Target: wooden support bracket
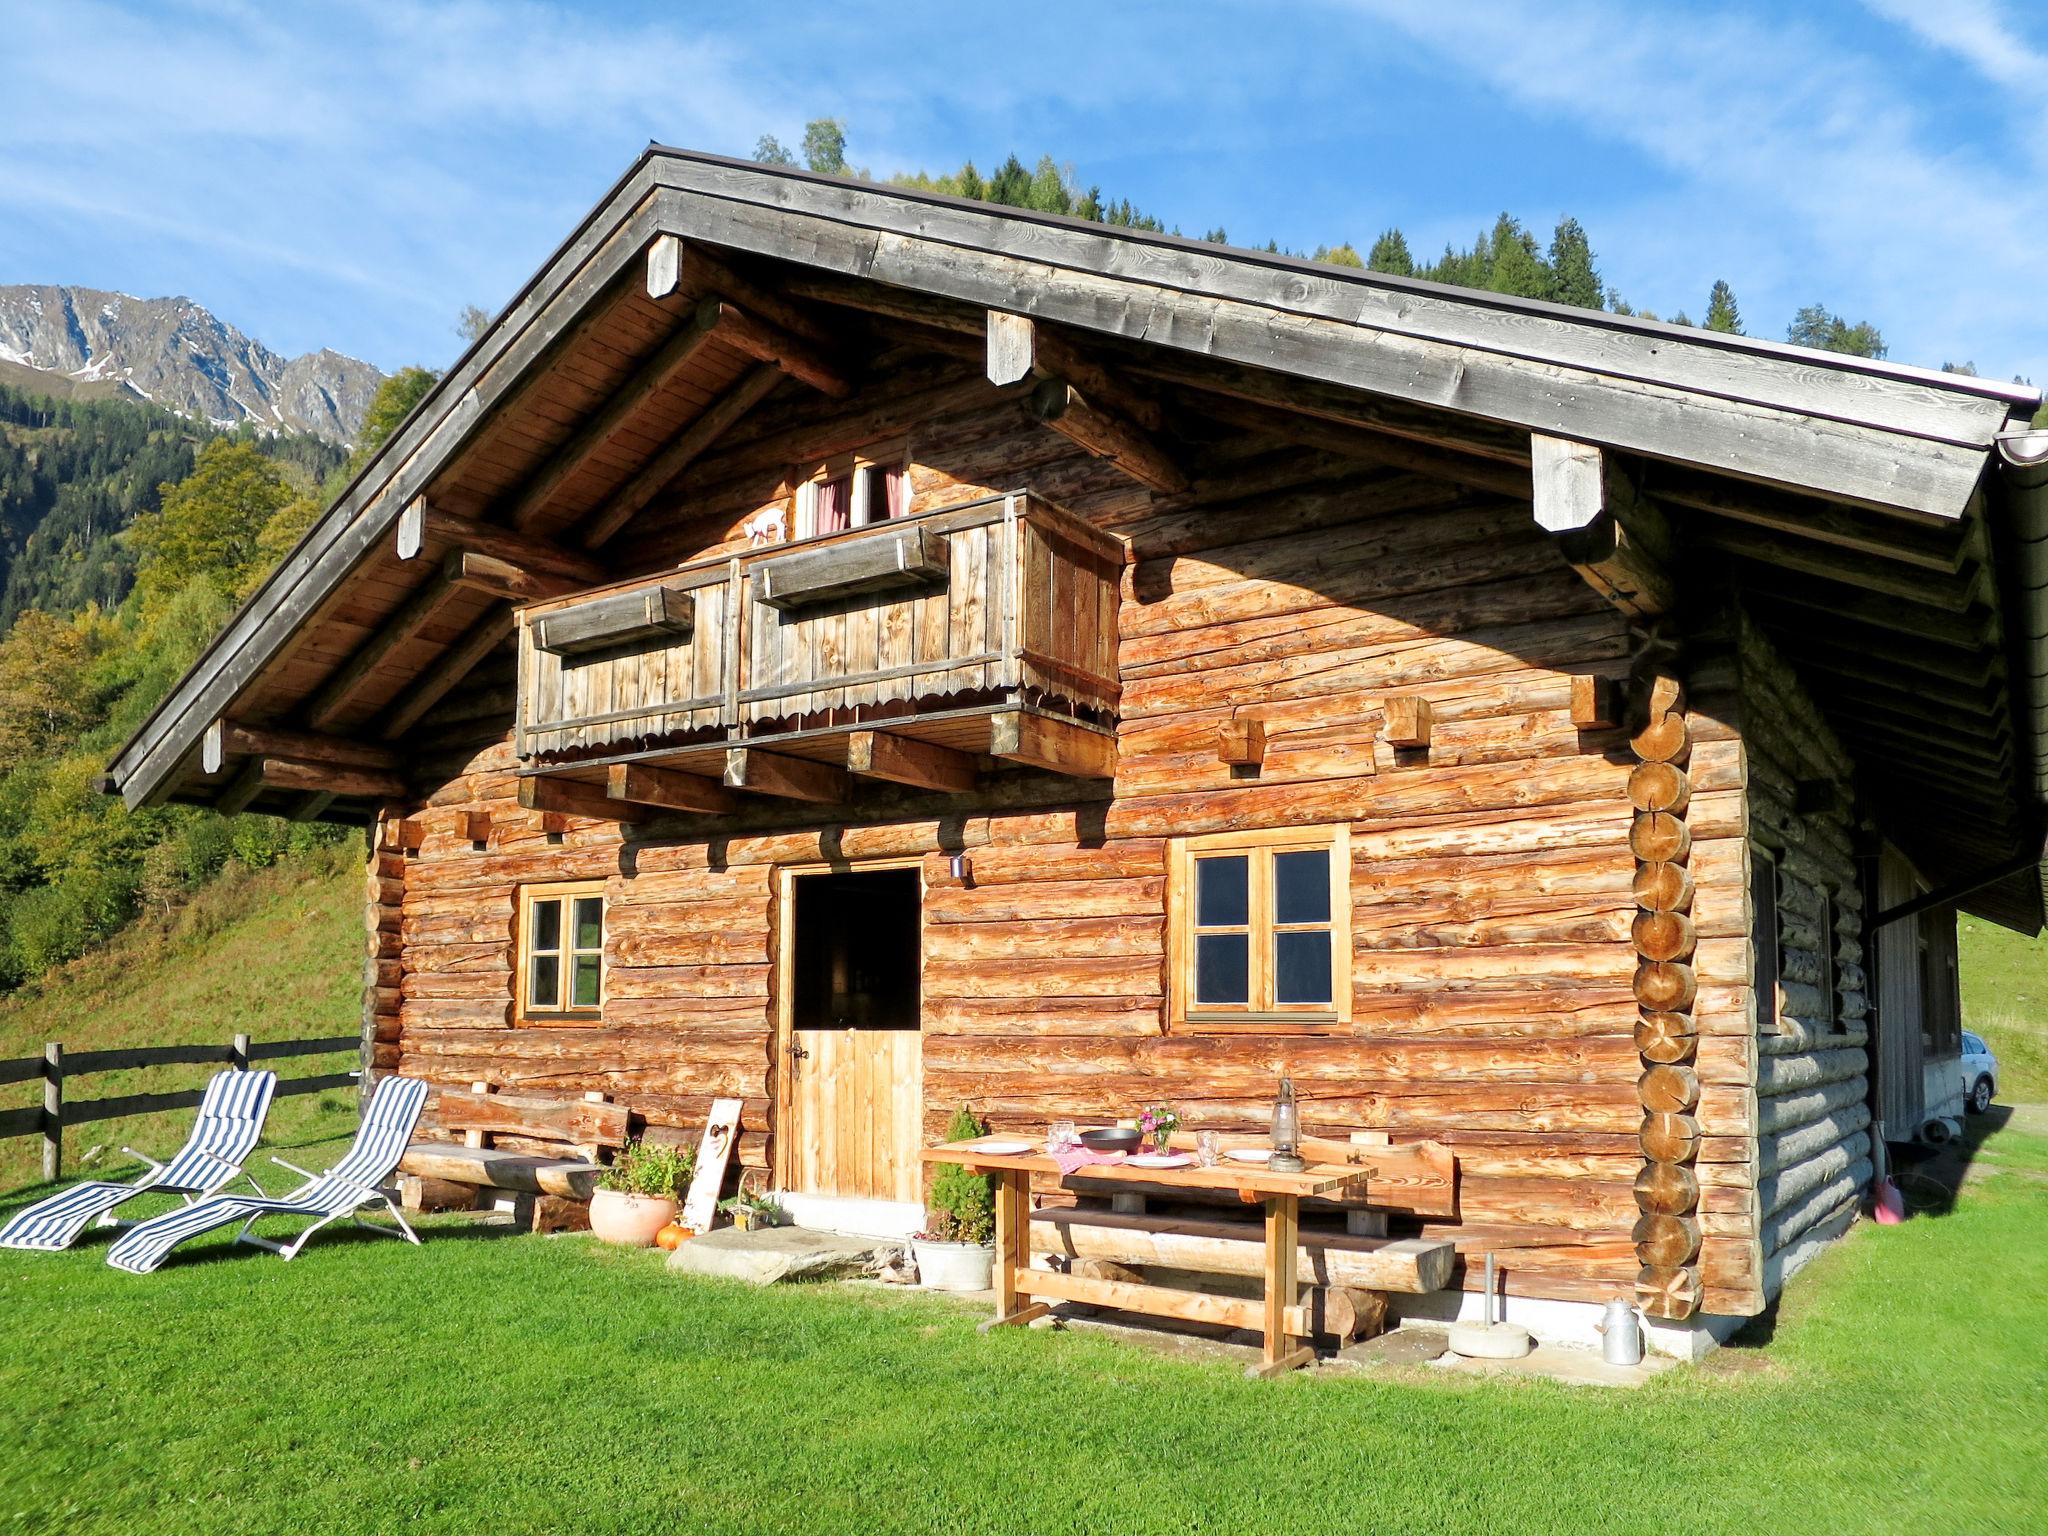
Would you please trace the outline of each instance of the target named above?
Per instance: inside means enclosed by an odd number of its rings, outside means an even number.
[[[519,780],[518,800],[522,809],[620,822],[636,822],[652,814],[651,809],[627,801],[611,799],[603,787],[570,780],[540,776],[528,776]]]
[[[350,767],[271,756],[257,759],[264,787],[317,793],[322,792],[357,798],[392,799],[403,797],[407,788],[404,778],[396,772]]]
[[[1428,699],[1417,695],[1395,695],[1383,700],[1383,736],[1392,746],[1405,749],[1426,748],[1430,744],[1434,712]]]
[[[706,298],[699,311],[710,305],[715,312],[719,340],[833,398],[844,398],[854,391],[850,371],[827,350],[742,309],[738,305],[715,297]]]
[[[996,757],[1019,762],[1051,772],[1079,777],[1112,778],[1115,772],[1116,750],[1114,738],[1074,723],[1020,711],[1009,711],[992,716],[990,754]]]
[[[615,764],[610,767],[605,791],[609,799],[681,812],[701,814],[726,814],[736,808],[737,798],[721,784],[701,776],[640,764]]]
[[[1536,434],[1532,436],[1532,502],[1536,523],[1557,538],[1564,557],[1595,590],[1630,617],[1649,618],[1668,612],[1675,602],[1672,562],[1675,545],[1667,522],[1655,508],[1641,499],[1609,453],[1597,446]]]
[[[851,777],[845,770],[828,763],[762,751],[756,748],[738,747],[727,750],[724,780],[727,787],[816,803],[837,804],[850,797]]]
[[[1106,461],[1140,483],[1158,492],[1175,493],[1188,489],[1188,477],[1148,432],[1106,405],[1088,398],[1070,379],[1050,378],[1043,380],[1027,400],[1026,408],[1031,417],[1063,435],[1087,452]]]
[[[1159,432],[1165,427],[1164,414],[1157,402],[1088,355],[1073,339],[1029,316],[991,310],[986,314],[985,369],[989,383],[1003,388],[1031,379],[1061,378],[1070,382],[1103,407],[1123,416],[1144,432]]]
[[[394,772],[400,765],[399,755],[388,747],[319,733],[277,727],[242,724],[222,717],[214,720],[205,731],[202,744],[202,771],[209,775],[220,772],[229,759],[268,756],[293,758],[307,762]]]
[[[400,561],[418,558],[429,539],[508,562],[530,572],[562,578],[583,586],[600,584],[607,578],[606,568],[596,559],[495,523],[488,523],[436,509],[422,496],[416,496],[400,514],[394,548]]]
[[[390,852],[416,852],[423,845],[425,834],[425,823],[418,817],[408,817],[395,813],[387,813],[379,817],[377,842],[380,850]]]
[[[491,812],[484,810],[464,810],[457,813],[456,826],[459,837],[473,844],[488,844],[492,830]]]
[[[1217,753],[1220,760],[1233,766],[1257,768],[1262,765],[1267,748],[1267,730],[1265,721],[1257,716],[1237,715],[1219,726]]]
[[[848,739],[847,769],[853,774],[945,793],[969,793],[975,788],[979,777],[973,756],[947,747],[881,731],[854,731]]]
[[[518,604],[542,601],[578,590],[583,584],[573,579],[536,572],[510,561],[472,551],[450,551],[444,563],[444,574],[454,585]]]

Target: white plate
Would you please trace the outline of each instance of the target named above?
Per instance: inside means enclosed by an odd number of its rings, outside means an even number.
[[[993,1155],[1020,1155],[1032,1151],[1034,1144],[1028,1141],[1009,1139],[979,1141],[974,1148],[977,1152]]]
[[[1144,1153],[1130,1156],[1126,1160],[1126,1166],[1139,1168],[1162,1169],[1184,1167],[1196,1161],[1190,1153]]]
[[[1269,1150],[1252,1148],[1227,1149],[1223,1154],[1227,1159],[1240,1163],[1255,1164],[1265,1164],[1269,1162],[1271,1154]]]

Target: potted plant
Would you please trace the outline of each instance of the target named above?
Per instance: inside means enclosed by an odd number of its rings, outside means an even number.
[[[638,1140],[626,1143],[616,1161],[602,1171],[590,1207],[592,1233],[604,1242],[643,1248],[652,1245],[662,1228],[674,1221],[679,1211],[679,1191],[686,1187],[693,1171],[694,1156],[688,1149]]]
[[[719,1202],[718,1209],[726,1213],[739,1230],[749,1230],[782,1225],[786,1218],[785,1209],[770,1195],[750,1188],[744,1177],[736,1194]]]
[[[921,1284],[926,1288],[955,1291],[978,1291],[990,1288],[993,1262],[994,1201],[993,1178],[956,1164],[940,1164],[933,1177],[927,1207],[925,1229],[913,1237],[912,1244]],[[945,1139],[950,1143],[987,1135],[988,1126],[964,1106],[951,1118]]]

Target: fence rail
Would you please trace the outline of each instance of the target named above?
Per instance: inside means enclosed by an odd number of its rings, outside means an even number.
[[[225,1065],[246,1070],[251,1063],[360,1050],[360,1037],[352,1035],[257,1042],[240,1033],[227,1045],[202,1044],[140,1047],[65,1053],[61,1042],[47,1042],[42,1057],[0,1060],[0,1085],[39,1080],[43,1083],[43,1103],[0,1112],[0,1140],[40,1134],[43,1138],[42,1175],[46,1181],[60,1176],[63,1132],[69,1126],[198,1106],[204,1088],[66,1101],[64,1090],[67,1079],[111,1072],[170,1065]],[[359,1073],[347,1071],[278,1079],[273,1097],[288,1097],[353,1085]]]

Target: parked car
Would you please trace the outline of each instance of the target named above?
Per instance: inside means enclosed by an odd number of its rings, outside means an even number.
[[[1968,1112],[1975,1114],[1985,1113],[1991,1105],[1995,1091],[1998,1066],[1996,1056],[1982,1036],[1965,1030],[1962,1034],[1961,1079]]]

